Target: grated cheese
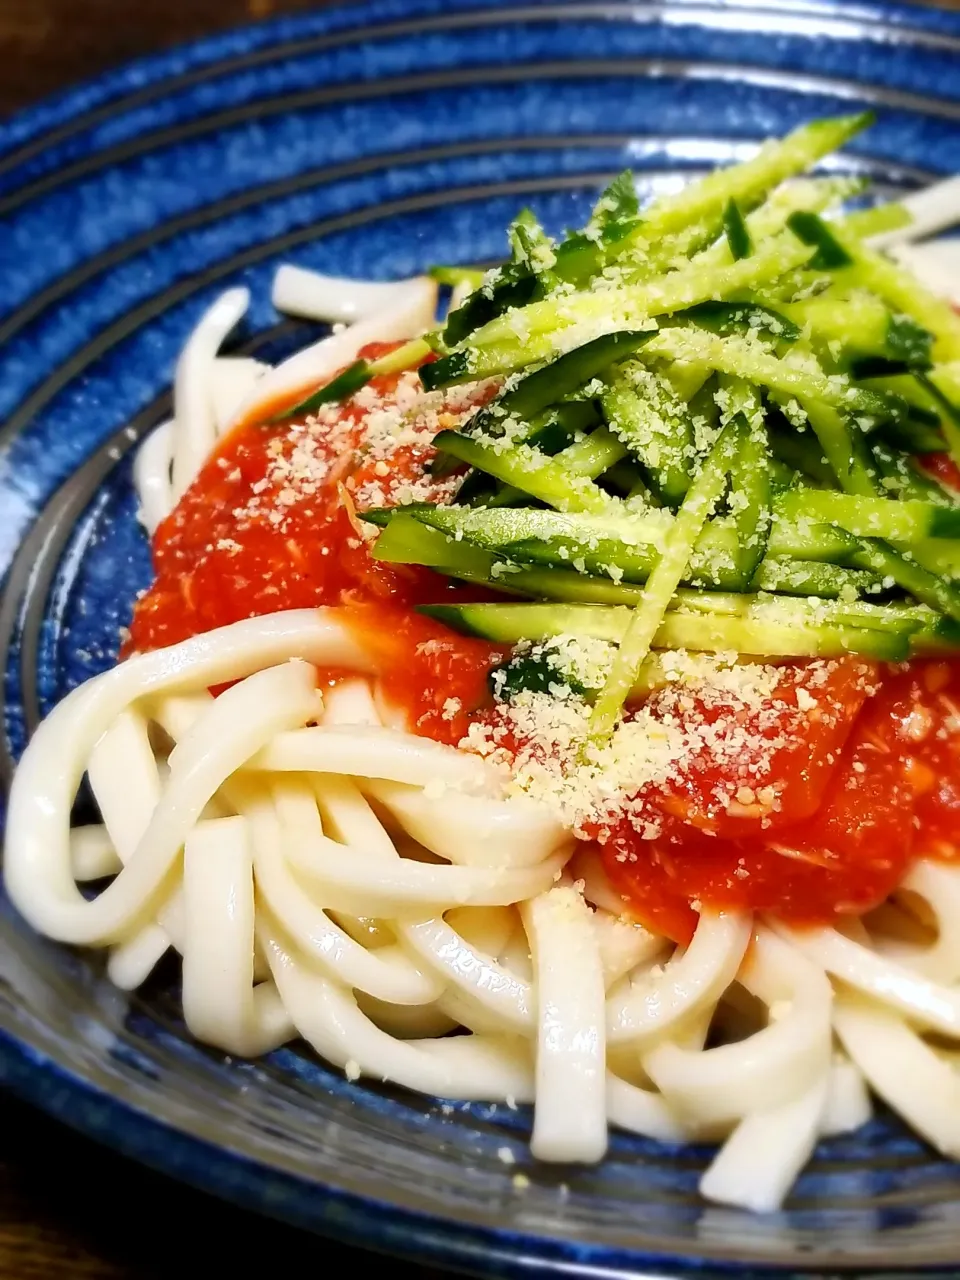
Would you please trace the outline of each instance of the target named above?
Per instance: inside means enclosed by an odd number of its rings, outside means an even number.
[[[657,654],[658,674],[664,683],[640,706],[622,716],[608,742],[599,745],[589,739],[590,701],[565,683],[551,683],[547,691],[523,689],[504,696],[505,680],[494,679],[495,713],[488,722],[473,722],[459,746],[485,756],[509,771],[508,794],[529,796],[547,805],[580,836],[596,836],[626,817],[646,840],[659,836],[659,816],[648,800],[689,771],[716,771],[724,780],[713,788],[711,799],[722,811],[761,818],[778,808],[778,794],[769,777],[773,755],[804,732],[808,711],[818,709],[812,697],[807,709],[777,694],[783,672],[771,664],[738,661],[735,654],[695,654],[680,650]],[[524,656],[541,657],[563,677],[588,690],[600,687],[612,662],[613,644],[562,635],[544,645],[520,645],[516,651]],[[814,687],[826,679],[832,664],[822,660],[808,665],[806,681]]]

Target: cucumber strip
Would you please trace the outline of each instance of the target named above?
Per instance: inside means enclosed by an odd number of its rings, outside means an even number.
[[[491,572],[495,557],[489,552],[464,541],[454,541],[438,531],[425,525],[401,509],[385,513],[367,513],[363,518],[368,521],[373,516],[389,515],[389,519],[370,552],[375,560],[392,563],[413,564],[436,568],[445,567],[458,576],[470,574],[486,578]]]
[[[461,286],[468,286],[472,289],[477,289],[483,284],[486,272],[481,269],[467,267],[439,264],[428,268],[427,275],[439,283],[454,288]]]
[[[867,289],[879,297],[896,312],[906,315],[934,335],[933,353],[936,361],[960,360],[960,317],[947,301],[928,291],[915,276],[881,254],[865,245],[853,235],[839,226],[835,228],[836,238],[851,260],[852,266],[836,275],[837,282]]]
[[[431,346],[425,339],[419,338],[408,341],[393,351],[373,361],[357,360],[326,384],[270,420],[275,423],[310,414],[323,405],[345,399],[359,390],[375,377],[401,372],[414,366],[431,353]]]
[[[586,583],[611,584],[613,573],[622,575],[618,585],[627,589],[646,581],[658,557],[654,545],[627,547],[622,543],[608,541],[553,543],[515,540],[493,537],[489,546],[478,546],[452,524],[447,525],[449,535],[422,522],[410,507],[399,510],[368,513],[364,518],[386,527],[371,552],[376,560],[425,565],[456,576],[491,581],[494,563],[500,558],[526,570],[531,564],[564,573],[576,562],[576,575]],[[751,590],[830,598],[843,594],[849,598],[878,587],[880,577],[866,570],[847,569],[826,561],[788,559],[769,556],[762,561],[750,586]],[[736,588],[739,582],[735,561],[736,539],[734,530],[708,526],[698,541],[685,579],[705,587]],[[855,539],[827,530],[840,540],[829,549],[848,553],[858,546]],[[729,547],[725,548],[718,534],[729,534]],[[523,512],[509,512],[515,525]],[[435,508],[439,512],[456,512],[456,508]],[[431,508],[418,508],[421,517]]]
[[[481,377],[490,372],[506,372],[551,358],[561,344],[570,347],[570,330],[611,323],[621,329],[632,329],[656,317],[681,311],[695,304],[726,299],[742,291],[759,288],[805,262],[812,251],[787,232],[770,239],[749,258],[707,270],[691,263],[682,269],[624,288],[551,297],[532,303],[513,314],[500,316],[471,335],[469,363],[461,377]],[[450,379],[449,367],[429,376]]]
[[[674,521],[660,557],[647,582],[643,600],[634,613],[606,681],[591,713],[590,732],[594,740],[605,738],[612,730],[679,582],[683,576],[695,544],[705,524],[726,488],[729,471],[738,445],[738,433],[731,424],[725,427],[689,488]]]
[[[815,523],[806,517],[796,522],[778,518],[775,511],[768,547],[768,557],[783,558],[831,563],[846,563],[857,550],[857,541],[852,535],[833,525],[821,523]]]
[[[864,496],[875,496],[878,492],[876,467],[866,438],[858,426],[854,426],[847,417],[831,405],[816,397],[802,396],[799,400],[829,465],[845,493]]]
[[[704,404],[712,402],[713,389],[709,385],[714,373],[706,364],[674,362],[658,362],[652,366],[654,372],[668,384],[677,400],[686,406],[691,417],[704,412]],[[718,423],[718,417],[715,411],[712,415],[712,422]]]
[[[821,486],[834,487],[836,481],[834,471],[825,458],[823,448],[811,431],[800,432],[789,426],[783,418],[772,420],[768,419],[768,439],[773,458],[801,473]]]
[[[812,623],[864,627],[888,625],[914,635],[919,629],[937,636],[944,618],[932,610],[908,612],[911,607],[870,605],[860,612],[860,602],[854,593],[879,581],[870,572],[838,569],[834,566],[807,565],[807,577],[820,591],[805,590],[793,596],[772,597],[782,583],[789,585],[791,566],[771,563],[769,572],[760,574],[749,595],[686,589],[678,590],[670,607],[695,612],[719,613],[750,618],[755,621],[772,620],[806,626]],[[643,601],[644,589],[640,584],[614,581],[564,568],[525,568],[489,557],[489,564],[484,568],[477,557],[472,564],[458,554],[458,546],[449,544],[422,552],[416,563],[426,563],[445,575],[529,598],[562,602],[637,606]],[[823,580],[824,571],[844,576],[828,583]],[[813,605],[822,610],[824,600],[832,602],[828,612],[815,613]],[[847,593],[843,605],[834,604],[842,590]],[[730,602],[747,601],[742,608]],[[393,561],[393,556],[376,557]]]
[[[725,206],[722,219],[725,237],[729,248],[731,257],[736,261],[750,256],[753,249],[750,235],[742,212],[735,199],[731,197]]]
[[[932,503],[914,500],[900,501],[876,497],[807,489],[800,492],[791,491],[778,495],[774,507],[777,518],[797,522],[805,518],[818,523],[836,524],[856,537],[876,537],[908,544],[926,537],[955,537],[960,535],[960,509],[947,509]]]
[[[604,474],[627,456],[627,448],[603,427],[599,427],[588,436],[553,455],[555,462],[571,475],[593,480]],[[526,495],[522,490],[511,485],[504,485],[496,495],[489,500],[490,504],[500,507],[514,505],[525,500]],[[458,493],[458,503],[460,503],[464,488],[474,478],[484,473],[474,470]],[[535,439],[531,438],[530,444],[536,443]]]
[[[844,177],[800,179],[772,191],[766,200],[745,218],[746,229],[752,243],[760,243],[783,230],[791,213],[801,210],[820,212],[858,193],[864,185],[860,179]],[[730,248],[725,237],[696,255],[696,262],[705,267],[722,264],[731,260]]]
[[[851,557],[851,564],[875,572],[885,582],[894,583],[923,603],[955,620],[960,621],[960,590],[917,562],[900,553],[881,540],[870,538],[859,539],[858,551]]]
[[[642,586],[616,583],[608,579],[579,574],[576,570],[547,568],[539,569],[502,568],[495,563],[490,573],[467,572],[452,566],[442,564],[435,566],[439,572],[473,583],[536,599],[557,601],[563,603],[579,603],[635,606],[643,600]]]
[[[591,401],[577,401],[556,405],[532,417],[526,427],[511,435],[511,441],[515,443],[523,442],[534,446],[553,457],[566,447],[570,437],[590,431],[601,423],[601,415],[595,403]],[[462,434],[471,435],[472,420],[463,430]],[[456,466],[460,464],[457,460],[453,460]]]
[[[924,606],[895,604],[883,605],[860,601],[843,602],[786,598],[781,599],[741,593],[707,592],[680,589],[676,594],[673,607],[689,612],[728,615],[760,622],[767,621],[792,625],[815,626],[821,624],[884,629],[911,635],[921,628],[935,626],[942,615]]]
[[[560,356],[550,364],[524,377],[477,413],[467,429],[470,434],[503,435],[505,422],[510,419],[529,420],[578,390],[612,365],[632,354],[653,336],[653,330],[639,331],[623,330],[605,334]],[[421,381],[429,390],[434,386],[432,373],[441,362],[436,362],[421,369]]]
[[[908,405],[908,416],[898,423],[885,422],[877,428],[877,433],[890,443],[910,453],[944,452],[948,448],[940,427],[941,416],[937,399],[930,395],[912,373],[870,378],[869,386],[885,394],[892,394]],[[927,371],[927,378],[936,383],[945,394],[951,395],[950,389],[954,382],[953,365],[940,365]],[[958,395],[950,398],[960,398],[960,382],[957,386]]]
[[[456,538],[468,540],[489,550],[495,550],[531,540],[565,539],[587,546],[606,540],[611,546],[652,548],[667,536],[674,520],[669,512],[658,510],[635,513],[618,504],[613,504],[601,515],[567,513],[538,509],[506,510],[466,509],[455,506],[416,504],[403,508],[404,513]],[[378,513],[368,513],[367,518],[381,519]]]
[[[648,242],[674,234],[695,223],[718,220],[727,202],[732,199],[745,207],[753,206],[780,183],[810,168],[818,159],[839,148],[873,121],[872,112],[855,115],[818,120],[802,126],[782,139],[769,141],[749,160],[725,169],[718,169],[676,193],[657,200],[642,212],[642,229]]]
[[[845,568],[830,563],[772,558],[768,556],[761,563],[750,585],[750,590],[772,592],[803,597],[836,598],[841,596],[851,598],[879,588],[880,578],[870,571]]]
[[[601,400],[604,415],[611,431],[641,464],[650,478],[659,497],[668,505],[675,506],[681,502],[690,484],[689,464],[695,454],[692,425],[687,409],[666,381],[644,367],[631,364],[610,380]]]
[[[609,508],[614,501],[587,478],[573,474],[554,458],[550,458],[526,444],[508,445],[497,444],[486,445],[454,431],[442,431],[433,441],[438,449],[562,511],[601,513]]]
[[[721,230],[720,222],[724,205],[733,198],[745,209],[756,205],[779,184],[811,167],[818,159],[841,146],[869,123],[873,116],[864,114],[816,121],[803,125],[785,138],[767,142],[751,160],[712,173],[673,194],[654,201],[635,218],[618,218],[614,236],[605,231],[599,237],[595,230],[570,237],[557,248],[556,276],[565,281],[580,285],[599,274],[609,264],[619,262],[642,267],[646,258],[660,263],[679,253],[686,257],[711,242]]]
[[[886,442],[909,453],[921,455],[926,454],[946,452],[946,443],[944,437],[938,426],[934,426],[915,420],[912,415],[908,419],[898,422],[885,422],[876,427],[872,433]]]
[[[901,421],[909,416],[909,406],[898,396],[857,386],[844,376],[828,376],[814,359],[801,353],[779,358],[758,341],[732,336],[720,338],[698,327],[679,326],[660,329],[644,349],[643,359],[654,358],[701,361],[721,373],[742,378],[788,398],[817,399],[838,409],[873,419]]]
[[[657,649],[686,649],[704,652],[737,652],[745,656],[804,657],[830,657],[853,653],[888,661],[901,661],[910,654],[910,641],[908,635],[871,628],[805,627],[755,622],[732,617],[701,615],[675,610],[664,616],[653,640]],[[419,611],[461,632],[504,644],[545,641],[561,634],[623,643],[636,611],[624,607],[548,604],[421,605]]]
[[[673,517],[666,511],[648,510],[642,514],[619,512],[601,517],[526,509],[474,509],[424,504],[402,508],[404,514],[454,538],[520,563],[565,566],[574,565],[586,572],[620,575],[626,581],[645,582],[657,558],[657,548],[663,545],[672,527]],[[831,563],[843,561],[858,550],[858,540],[831,525],[815,524],[806,517],[796,522],[773,520],[768,547],[768,557],[774,560],[799,560]],[[689,568],[691,579],[728,585],[737,570],[738,535],[730,521],[713,520],[698,537]],[[379,524],[391,518],[391,513],[368,512],[363,518]],[[933,544],[947,549],[953,544],[943,541]]]
[[[689,307],[665,324],[693,324],[712,333],[725,336],[735,334],[756,338],[762,337],[774,342],[794,343],[800,336],[801,330],[783,312],[753,301],[728,301],[708,300]]]
[[[508,241],[510,246],[512,263],[533,273],[548,273],[555,262],[554,244],[531,209],[524,207],[508,227]]]
[[[642,583],[628,581],[614,582],[611,578],[558,567],[531,568],[513,564],[508,571],[489,553],[478,553],[470,558],[462,557],[454,563],[456,552],[450,554],[448,541],[437,534],[439,545],[415,550],[416,559],[407,559],[404,554],[380,555],[375,548],[375,558],[427,565],[446,575],[537,598],[574,602],[636,605],[642,598]],[[814,562],[766,560],[762,562],[750,587],[750,591],[826,599],[853,599],[878,588],[880,578],[866,570],[855,570]],[[729,582],[703,583],[707,587],[728,588]],[[480,556],[485,556],[489,563],[485,566]]]
[[[826,223],[817,214],[807,211],[799,211],[788,217],[787,224],[791,231],[806,245],[815,247],[817,251],[808,264],[812,270],[831,271],[851,265],[853,260]]]
[[[913,218],[906,206],[898,202],[889,202],[872,208],[853,211],[838,221],[841,228],[848,233],[862,239],[866,239],[892,231],[899,230],[912,224]]]
[[[890,312],[880,300],[870,294],[858,292],[846,298],[836,298],[831,288],[823,294],[797,302],[780,304],[780,309],[798,326],[803,329],[821,357],[827,356],[837,364],[844,350],[851,349],[859,353],[888,353],[886,345]]]
[[[737,406],[736,419],[738,442],[735,456],[731,466],[728,503],[738,541],[738,563],[743,587],[749,584],[766,552],[771,524],[771,461],[759,394],[750,384],[732,380],[727,389],[732,401]]]
[[[555,460],[572,475],[595,479],[629,455],[625,445],[604,427],[599,427],[588,436],[570,445],[555,456]]]
[[[524,266],[516,263],[506,263],[484,279],[459,306],[448,314],[442,336],[444,344],[449,348],[464,340],[473,332],[513,307],[521,307],[543,294],[543,283]]]
[[[641,474],[638,466],[627,456],[623,460],[616,462],[603,473],[603,481],[611,486],[620,497],[639,497],[649,503],[653,497],[652,492]],[[659,506],[659,502],[654,500],[652,505]]]
[[[913,375],[941,411],[941,426],[948,450],[954,463],[960,465],[960,409],[951,400],[932,377],[924,373],[917,372]]]
[[[915,562],[938,577],[951,582],[960,580],[960,544],[957,540],[935,539],[925,539],[912,545],[909,550]]]
[[[771,453],[769,461],[771,486],[771,494],[775,495],[791,488],[814,487],[822,487],[814,480],[799,470],[795,469],[776,457]]]

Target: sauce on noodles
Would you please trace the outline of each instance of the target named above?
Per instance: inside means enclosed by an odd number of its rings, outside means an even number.
[[[891,894],[917,855],[952,858],[960,808],[960,667],[948,661],[914,661],[893,672],[848,658],[819,666],[815,689],[806,663],[785,664],[777,696],[786,709],[782,735],[766,719],[766,782],[777,794],[773,808],[739,789],[734,802],[717,806],[725,778],[714,757],[688,760],[669,785],[640,798],[655,818],[655,836],[631,818],[581,833],[595,840],[606,872],[632,915],[679,941],[689,941],[701,906],[743,907],[806,925],[869,911]],[[311,436],[309,459],[302,458],[305,427],[269,421],[280,404],[232,430],[153,538],[155,582],[136,605],[129,647],[144,652],[244,618],[290,609],[337,604],[352,606],[353,624],[381,660],[381,691],[418,733],[454,746],[461,742],[471,723],[494,715],[488,675],[508,655],[489,643],[457,635],[413,611],[418,604],[484,595],[420,567],[379,563],[370,556],[357,498],[377,487],[387,464],[365,445],[369,417],[395,396],[398,377],[375,380],[376,410],[354,400],[325,412],[322,431]],[[434,452],[423,432],[389,453],[389,480],[418,486],[417,497],[442,501],[442,481],[432,485],[426,470]],[[788,709],[813,704],[800,735],[787,732]],[[370,359],[390,348],[377,343],[360,353]]]

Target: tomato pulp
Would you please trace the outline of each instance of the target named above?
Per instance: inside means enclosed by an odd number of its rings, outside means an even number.
[[[767,911],[803,924],[870,910],[896,887],[915,856],[953,857],[960,806],[960,667],[945,661],[914,662],[886,671],[848,658],[829,664],[785,664],[777,689],[778,716],[758,722],[751,740],[762,756],[763,786],[745,787],[728,772],[723,752],[686,761],[668,783],[642,799],[656,822],[623,820],[595,832],[602,862],[632,915],[679,940],[689,938],[698,905]],[[403,376],[377,379],[367,392],[324,412],[321,421],[271,423],[269,408],[227,435],[152,541],[156,581],[135,607],[129,647],[147,651],[244,618],[290,609],[339,604],[379,665],[381,691],[417,732],[450,744],[461,742],[471,722],[491,714],[488,674],[506,655],[497,646],[459,636],[414,611],[417,604],[483,596],[425,568],[377,562],[357,511],[412,499],[445,501],[452,489],[428,478],[432,436],[490,390],[437,412],[417,430],[399,429],[389,414],[405,394]],[[745,723],[719,716],[717,736],[744,733]],[[385,419],[392,423],[387,447],[370,425]],[[386,349],[377,345],[361,353],[371,359]]]

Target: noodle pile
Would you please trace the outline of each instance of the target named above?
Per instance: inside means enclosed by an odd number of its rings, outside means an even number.
[[[183,1016],[195,1037],[228,1053],[255,1057],[299,1037],[343,1072],[446,1098],[533,1103],[532,1151],[540,1160],[591,1162],[604,1157],[610,1125],[665,1141],[718,1140],[721,1144],[700,1185],[706,1198],[762,1211],[778,1207],[820,1136],[853,1130],[871,1115],[867,1085],[940,1150],[960,1158],[960,870],[934,862],[917,862],[895,899],[866,919],[803,932],[741,913],[704,910],[686,949],[621,916],[622,902],[550,810],[532,800],[505,796],[505,775],[489,761],[405,732],[379,694],[375,662],[331,609],[288,611],[244,621],[126,661],[71,693],[41,725],[19,765],[10,802],[4,873],[11,898],[34,928],[64,943],[108,949],[108,975],[122,989],[138,987],[171,947],[182,956]],[[230,290],[210,309],[187,344],[176,373],[175,418],[150,437],[136,463],[144,522],[151,531],[181,495],[223,431],[258,403],[332,374],[366,342],[411,337],[431,321],[437,297],[431,281],[415,281],[359,294],[347,284],[288,271],[278,281],[292,310],[350,321],[366,306],[377,310],[273,370],[216,354],[247,306],[246,290]],[[71,831],[71,807],[86,774],[102,822]],[[346,668],[356,676],[320,696],[313,668]],[[92,899],[79,886],[111,878]]]

